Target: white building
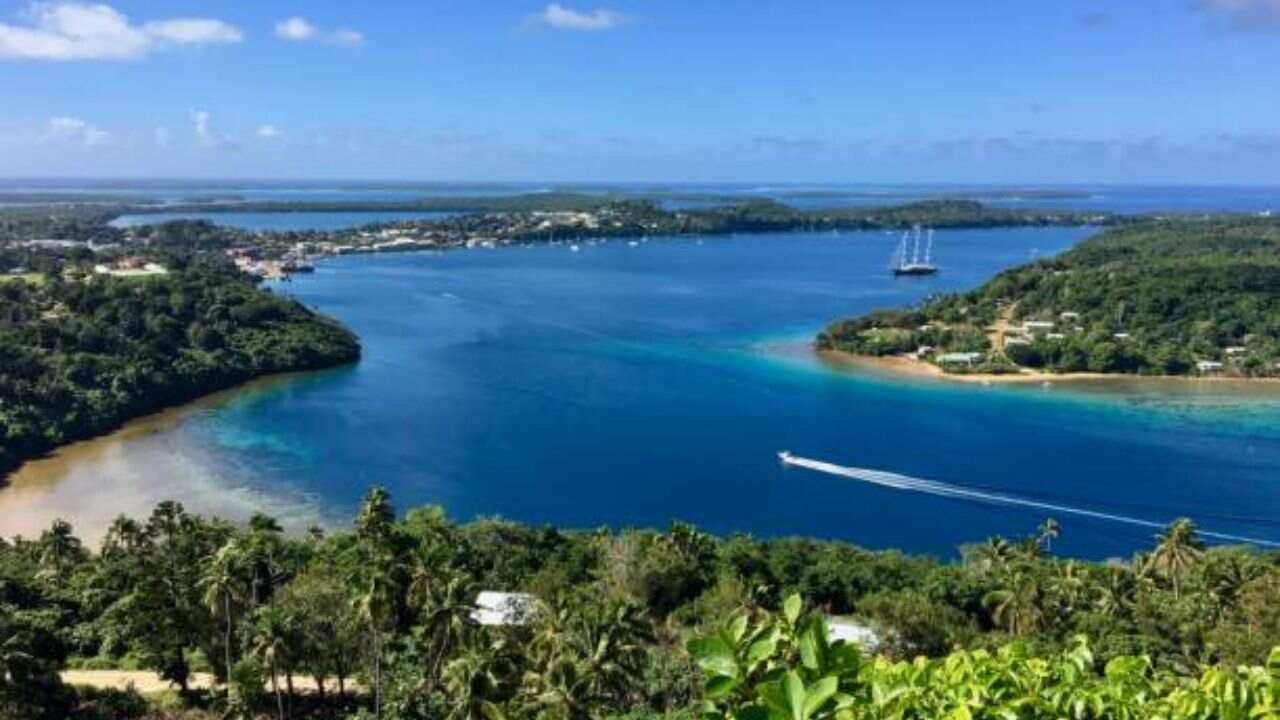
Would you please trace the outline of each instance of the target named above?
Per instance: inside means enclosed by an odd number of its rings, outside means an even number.
[[[847,618],[827,617],[828,641],[844,640],[846,643],[858,645],[864,652],[871,653],[875,651],[880,644],[880,638],[872,628]]]
[[[511,593],[491,591],[482,591],[477,595],[475,608],[470,612],[470,618],[479,625],[490,626],[526,626],[535,616],[538,602],[534,596],[523,593]]]

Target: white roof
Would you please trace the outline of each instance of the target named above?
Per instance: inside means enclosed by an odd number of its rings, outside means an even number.
[[[867,626],[852,620],[833,617],[828,617],[828,641],[843,640],[848,643],[855,644],[868,651],[874,650],[879,644],[880,640],[874,630]]]
[[[478,624],[488,626],[518,626],[528,624],[536,611],[536,598],[530,594],[489,591],[481,591],[476,597],[476,605],[470,614],[471,619]]]

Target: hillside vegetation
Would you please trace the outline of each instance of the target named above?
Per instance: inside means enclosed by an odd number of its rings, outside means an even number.
[[[120,277],[94,273],[73,262],[50,263],[41,274],[0,275],[0,472],[64,443],[103,433],[132,418],[270,373],[327,367],[356,360],[361,352],[356,338],[333,321],[290,300],[266,293],[222,258],[165,255],[168,273],[142,277]]]
[[[1018,366],[1049,371],[1156,374],[1221,373],[1243,376],[1268,376],[1280,373],[1280,219],[1238,218],[1152,221],[1107,230],[1059,256],[1002,272],[974,291],[936,298],[912,309],[881,311],[832,324],[817,338],[819,347],[869,355],[902,354],[930,346],[936,362],[944,353],[981,352],[985,370],[1016,370]]]
[[[1129,562],[1092,563],[1053,558],[1049,550],[1060,530],[1051,520],[1024,539],[995,538],[964,549],[962,561],[952,563],[806,539],[716,538],[678,522],[667,531],[568,531],[490,520],[454,525],[439,508],[418,508],[398,520],[385,491],[369,492],[349,531],[289,536],[270,517],[258,516],[242,527],[189,514],[177,503],[164,503],[147,519],[118,518],[97,553],[86,549],[66,523],[58,522],[36,539],[0,541],[0,717],[22,720],[133,718],[148,712],[148,703],[129,693],[87,693],[62,686],[58,672],[63,666],[143,668],[173,682],[190,717],[379,717],[395,720],[450,718],[866,718],[1169,718],[1275,718],[1280,694],[1280,601],[1280,554],[1240,548],[1205,548],[1189,520],[1177,521]],[[480,590],[527,593],[527,605],[500,624],[477,624],[472,615]],[[833,616],[871,629],[875,643],[866,649],[828,637]],[[189,687],[193,672],[208,672],[225,684],[206,691]],[[302,676],[317,693],[296,692]]]

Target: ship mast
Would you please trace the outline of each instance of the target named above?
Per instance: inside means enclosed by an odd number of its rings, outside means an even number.
[[[933,244],[934,231],[931,227],[928,231],[924,262],[926,265],[930,264],[932,244]]]
[[[918,225],[914,225],[914,246],[913,248],[911,264],[918,264],[919,259],[921,235],[921,227]]]

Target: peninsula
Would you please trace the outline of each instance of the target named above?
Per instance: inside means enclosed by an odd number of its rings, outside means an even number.
[[[886,358],[890,368],[1019,380],[1091,373],[1255,378],[1280,376],[1280,231],[1280,221],[1266,217],[1221,216],[1202,219],[1155,220],[1109,229],[1056,257],[1004,271],[974,291],[933,298],[917,308],[883,310],[833,323],[817,336],[816,348],[852,356]]]
[[[358,340],[338,323],[295,302],[264,291],[223,256],[157,251],[139,257],[116,250],[98,256],[84,249],[65,250],[62,255],[0,248],[0,433],[0,473],[63,444],[105,433],[134,418],[269,374],[329,367],[354,361],[361,355]]]

